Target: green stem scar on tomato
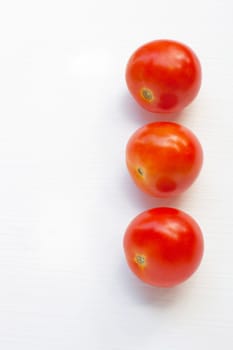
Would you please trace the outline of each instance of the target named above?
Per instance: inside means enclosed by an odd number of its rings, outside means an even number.
[[[143,176],[144,174],[143,170],[140,168],[137,169],[137,170],[140,175]]]
[[[157,197],[167,197],[177,195],[188,189],[195,180],[201,170],[203,159],[203,155],[201,146],[195,135],[185,127],[175,123],[167,122],[156,122],[144,126],[137,130],[131,137],[128,142],[126,149],[126,163],[130,174],[136,185],[143,191],[150,195]]]
[[[192,217],[180,210],[163,207],[148,210],[140,214],[133,219],[127,228],[124,237],[123,245],[127,262],[130,268],[135,275],[144,282],[148,284],[160,287],[171,287],[183,282],[191,276],[197,269],[202,259],[204,248],[204,242],[202,233],[200,227]]]
[[[196,96],[200,88],[201,82],[201,68],[200,63],[196,55],[190,48],[183,44],[172,40],[155,40],[144,45],[138,48],[129,59],[126,69],[126,82],[130,92],[139,105],[151,112],[158,113],[167,113],[178,112],[188,105]]]
[[[146,265],[146,259],[144,255],[140,254],[135,254],[135,258],[134,260],[138,265],[140,268],[144,268]]]
[[[154,100],[154,96],[152,90],[151,90],[147,88],[142,88],[140,92],[143,99],[148,102],[152,102]]]

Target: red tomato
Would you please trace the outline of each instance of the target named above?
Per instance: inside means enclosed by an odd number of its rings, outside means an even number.
[[[187,214],[177,209],[165,208],[157,208],[145,211],[136,217],[129,225],[126,231],[123,244],[126,257],[130,269],[143,281],[148,284],[163,287],[170,287],[178,284],[184,281],[191,276],[200,264],[203,254],[204,245],[202,233],[197,223]]]
[[[201,82],[201,67],[198,58],[192,50],[184,44],[169,40],[157,40],[146,44],[136,50],[129,60],[126,70],[126,80],[129,90],[137,102],[148,111],[159,113],[167,113],[179,111],[189,104],[195,97],[199,90]]]
[[[201,146],[195,135],[189,130],[183,126],[169,122],[156,122],[144,126],[136,131],[129,140],[126,149],[126,161],[129,172],[137,186],[146,193],[156,197],[167,197],[179,194],[184,191],[193,183],[200,171],[203,159],[203,155]]]

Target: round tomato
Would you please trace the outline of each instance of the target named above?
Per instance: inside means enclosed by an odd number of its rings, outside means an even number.
[[[148,284],[163,287],[170,287],[178,284],[184,281],[191,276],[200,264],[203,254],[204,243],[202,233],[197,223],[188,214],[176,209],[163,207],[148,210],[138,215],[129,225],[125,234],[123,244],[126,257],[130,269],[143,281]]]
[[[126,149],[126,161],[129,172],[137,186],[146,193],[156,197],[166,197],[179,194],[187,189],[193,183],[200,171],[203,159],[203,155],[201,146],[195,135],[189,130],[183,126],[169,122],[156,122],[144,126],[136,131],[129,140]]]
[[[146,44],[136,50],[129,60],[126,70],[126,81],[130,92],[137,102],[148,111],[159,113],[167,113],[179,111],[189,104],[195,97],[199,90],[201,82],[201,68],[200,63],[196,55],[190,48],[183,44],[172,40],[157,40]]]

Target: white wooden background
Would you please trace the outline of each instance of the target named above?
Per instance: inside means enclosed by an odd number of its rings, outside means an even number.
[[[0,350],[173,350],[220,349],[229,350],[233,348],[233,150],[233,42],[232,0],[160,1],[56,0],[26,1],[9,0],[1,1],[0,10]],[[181,41],[191,46],[200,58],[203,69],[203,84],[197,99],[175,120],[194,130],[202,143],[205,155],[204,166],[200,176],[191,189],[176,199],[159,201],[142,194],[136,189],[126,171],[124,160],[124,149],[129,136],[144,123],[159,119],[139,108],[128,94],[124,78],[125,65],[132,52],[143,43],[160,38],[169,38]],[[131,274],[126,266],[122,250],[122,238],[129,221],[141,211],[159,205],[171,205],[187,211],[198,221],[204,231],[206,248],[203,262],[198,272],[192,279],[176,288],[166,290],[145,286]]]

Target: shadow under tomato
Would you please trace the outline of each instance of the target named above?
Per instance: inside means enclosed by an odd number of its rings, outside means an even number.
[[[126,198],[131,201],[133,206],[138,208],[139,212],[155,207],[163,207],[165,206],[178,208],[182,207],[182,203],[185,202],[188,195],[186,192],[176,196],[165,198],[157,198],[143,192],[135,185],[127,171],[121,176],[121,187]]]
[[[178,118],[180,119],[183,114],[183,111],[172,113],[163,113],[165,114],[159,113],[153,113],[146,110],[141,107],[137,103],[131,96],[128,92],[124,93],[121,97],[120,105],[123,112],[124,117],[125,115],[134,120],[141,123],[143,122],[145,123],[149,123],[159,121],[168,121],[175,122]]]
[[[152,304],[160,308],[168,307],[173,304],[183,300],[185,294],[186,296],[189,289],[185,283],[183,283],[174,287],[168,288],[157,287],[148,285],[139,280],[130,270],[127,265],[126,261],[123,261],[119,267],[119,273],[122,281],[122,285],[126,290],[127,293],[130,293],[130,297],[134,298],[137,303],[144,304]]]

